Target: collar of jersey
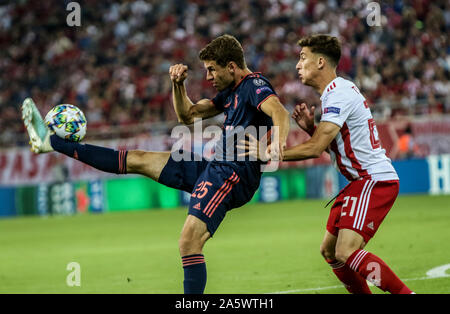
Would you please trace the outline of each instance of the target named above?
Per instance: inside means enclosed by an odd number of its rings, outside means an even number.
[[[252,72],[248,74],[243,77],[232,89],[232,91],[236,90],[239,85],[248,77],[250,76],[257,75],[259,76],[261,73],[262,72]]]

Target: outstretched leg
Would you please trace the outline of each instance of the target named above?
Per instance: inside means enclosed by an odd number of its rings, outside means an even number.
[[[149,152],[137,150],[132,151],[128,151],[126,161],[126,165],[127,173],[131,173],[140,174],[144,175],[158,182],[162,171],[166,165],[170,157],[170,152]]]
[[[158,182],[158,180],[162,170],[167,163],[170,156],[170,152],[148,152],[135,150],[135,151],[116,150],[88,144],[81,144],[74,142],[70,142],[60,138],[56,135],[50,135],[50,141],[51,145],[54,150],[76,159],[97,169],[107,172],[119,174],[135,173],[144,175]]]
[[[56,151],[78,160],[102,171],[119,174],[134,173],[144,175],[157,181],[170,156],[170,152],[154,152],[115,150],[108,148],[86,144],[82,144],[65,140],[50,132],[32,99],[27,97],[22,105],[22,118],[30,138],[31,150],[36,153],[44,153]]]

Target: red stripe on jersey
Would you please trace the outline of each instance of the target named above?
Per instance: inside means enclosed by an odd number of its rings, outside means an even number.
[[[366,178],[366,177],[370,178],[370,176],[367,171],[367,170],[362,169],[362,167],[355,155],[351,145],[350,133],[348,127],[346,123],[344,123],[340,131],[342,138],[344,142],[344,147],[345,153],[347,157],[351,162],[353,168],[357,171],[359,176],[362,177]]]
[[[327,88],[327,92],[331,91],[332,90],[336,87],[336,83],[334,81],[332,85],[331,85]]]
[[[341,173],[341,174],[345,176],[347,180],[352,181],[356,180],[352,177],[352,176],[348,171],[344,165],[342,164],[341,155],[339,152],[336,140],[333,140],[330,145],[331,150],[335,153],[336,157],[336,162]]]

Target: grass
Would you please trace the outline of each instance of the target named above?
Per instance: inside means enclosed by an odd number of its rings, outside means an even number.
[[[178,238],[187,213],[185,209],[163,211],[143,211],[97,214],[82,214],[70,217],[24,217],[0,220],[0,293],[183,293],[183,272],[178,251]],[[288,291],[295,293],[347,293],[319,254],[319,246],[323,236],[329,208],[324,209],[325,200],[300,200],[280,203],[248,205],[230,212],[213,238],[206,243],[204,254],[207,262],[208,278],[206,293],[268,293]],[[450,241],[450,196],[421,196],[400,196],[393,208],[366,249],[379,256],[417,293],[450,293],[450,277],[425,279],[427,270],[450,263],[450,252],[445,249]],[[65,283],[70,271],[65,268],[72,261],[81,265],[81,287],[70,287]],[[375,293],[380,291],[376,288],[372,288]]]

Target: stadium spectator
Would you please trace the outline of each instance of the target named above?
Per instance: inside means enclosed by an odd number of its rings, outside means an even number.
[[[298,81],[291,69],[295,68],[297,57],[290,49],[301,36],[318,32],[336,35],[343,43],[343,56],[338,69],[340,75],[355,80],[371,104],[375,118],[388,118],[393,116],[450,112],[450,55],[448,34],[450,30],[450,4],[444,0],[393,1],[381,4],[382,26],[371,27],[366,23],[367,3],[362,0],[299,1],[286,0],[274,1],[176,0],[131,1],[121,2],[113,0],[92,1],[82,4],[81,27],[69,27],[66,23],[66,1],[24,1],[0,5],[0,141],[2,147],[26,144],[18,107],[27,96],[31,96],[45,112],[58,103],[74,103],[86,112],[91,135],[95,129],[111,125],[120,129],[131,124],[145,125],[176,120],[170,101],[170,81],[165,77],[170,64],[184,59],[196,75],[192,78],[192,98],[210,98],[214,92],[207,84],[196,54],[199,48],[214,37],[226,32],[234,35],[243,43],[250,69],[264,72],[274,84],[284,104],[289,108],[302,101],[320,106],[319,98],[307,87],[297,88]]]
[[[408,159],[418,155],[418,149],[419,149],[414,140],[413,133],[410,125],[409,125],[405,128],[404,132],[398,139],[397,145],[398,149],[398,153],[397,158],[402,159]]]

